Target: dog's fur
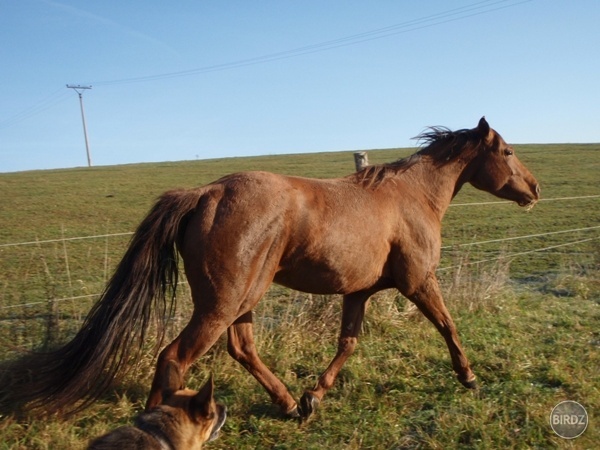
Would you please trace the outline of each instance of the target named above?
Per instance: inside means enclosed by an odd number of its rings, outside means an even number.
[[[161,404],[147,412],[142,413],[136,418],[135,426],[122,427],[96,439],[90,443],[88,450],[128,449],[137,450],[194,450],[201,449],[203,443],[215,439],[226,418],[226,407],[215,402],[213,395],[214,388],[212,376],[200,391],[195,391],[182,388],[182,379],[176,366],[170,365],[166,391],[168,392]]]

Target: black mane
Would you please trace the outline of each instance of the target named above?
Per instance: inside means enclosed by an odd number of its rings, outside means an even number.
[[[479,146],[481,142],[481,138],[479,134],[469,129],[462,129],[454,131],[444,127],[430,127],[414,138],[419,142],[421,149],[418,154],[430,156],[434,161],[439,162],[448,161],[458,155],[467,147],[471,148]]]
[[[413,139],[417,140],[421,148],[416,153],[393,162],[369,166],[356,173],[349,176],[356,182],[366,187],[374,188],[391,175],[396,175],[405,171],[419,162],[424,157],[430,158],[436,165],[442,164],[456,157],[467,147],[471,148],[478,147],[481,142],[481,137],[474,130],[464,129],[453,131],[445,127],[436,126],[428,128]]]

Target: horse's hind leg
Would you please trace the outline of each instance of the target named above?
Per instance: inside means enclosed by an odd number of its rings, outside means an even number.
[[[279,406],[283,414],[287,416],[294,417],[298,416],[297,404],[285,386],[266,366],[261,360],[256,350],[253,337],[252,311],[246,313],[236,320],[228,329],[228,351],[231,356],[248,370],[265,389],[269,394],[273,402]]]
[[[310,417],[315,411],[325,394],[333,385],[335,380],[347,359],[353,353],[357,343],[363,320],[367,301],[371,293],[363,292],[356,293],[344,296],[343,302],[342,321],[337,353],[327,369],[322,373],[314,389],[305,391],[300,401],[300,414],[306,419]]]
[[[200,313],[196,308],[190,321],[177,338],[162,350],[158,359],[150,393],[146,405],[146,411],[162,403],[162,390],[169,372],[169,366],[176,366],[179,370],[182,381],[184,375],[191,364],[210,349],[234,318],[228,318],[223,315],[204,311]]]

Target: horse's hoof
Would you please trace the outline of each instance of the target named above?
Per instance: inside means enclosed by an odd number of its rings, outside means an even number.
[[[312,414],[316,412],[316,410],[319,406],[320,402],[318,398],[313,394],[307,391],[305,391],[301,399],[300,398],[299,412],[303,420],[307,420]]]
[[[301,417],[300,411],[297,404],[292,409],[285,411],[283,411],[283,415],[287,418],[293,419],[297,419]]]
[[[464,386],[469,389],[473,389],[473,390],[478,388],[478,384],[476,378],[473,378],[473,379],[466,381],[460,380],[463,385]]]

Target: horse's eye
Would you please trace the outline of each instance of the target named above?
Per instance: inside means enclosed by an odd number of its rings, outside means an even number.
[[[504,153],[506,156],[510,156],[514,153],[512,149],[506,149],[505,148]]]

